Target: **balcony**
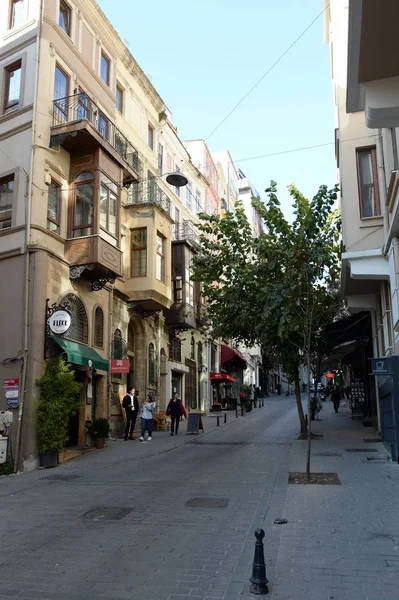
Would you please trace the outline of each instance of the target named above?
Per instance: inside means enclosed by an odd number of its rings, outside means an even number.
[[[112,158],[118,162],[123,169],[126,178],[137,180],[141,177],[142,165],[138,152],[122,133],[115,125],[85,93],[79,93],[53,102],[53,114],[51,130],[50,147],[60,145],[70,153],[79,152],[86,149],[92,149],[101,146]]]
[[[194,224],[190,221],[183,221],[183,223],[177,223],[173,226],[172,231],[172,241],[174,242],[179,241],[188,242],[194,246],[199,247],[199,235],[197,229]]]
[[[82,275],[93,282],[93,289],[101,289],[102,286],[98,287],[98,282],[113,282],[115,278],[121,275],[122,269],[122,252],[118,248],[113,246],[99,235],[75,238],[66,240],[65,247],[65,254],[70,266],[70,279],[76,279]]]
[[[154,180],[150,180],[132,184],[129,191],[129,198],[127,204],[128,207],[137,206],[137,207],[145,205],[155,205],[170,217],[171,215],[171,201],[167,195],[158,185]]]

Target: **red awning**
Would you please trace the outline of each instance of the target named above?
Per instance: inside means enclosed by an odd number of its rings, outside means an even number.
[[[231,347],[226,345],[221,345],[221,364],[223,364],[230,361],[235,360],[241,364],[244,369],[247,365],[246,360],[242,354],[237,350]]]
[[[227,382],[231,383],[236,381],[234,377],[227,374],[223,373],[210,372],[210,379],[211,381],[222,382]]]

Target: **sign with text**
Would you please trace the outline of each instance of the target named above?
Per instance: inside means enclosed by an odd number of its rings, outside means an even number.
[[[3,388],[5,389],[14,388],[18,388],[19,386],[19,378],[10,378],[6,379],[3,379]]]
[[[71,317],[69,313],[65,310],[57,310],[48,318],[48,325],[52,333],[57,334],[55,335],[63,334],[67,332],[71,325]]]
[[[385,357],[381,358],[374,358],[370,359],[371,370],[370,375],[388,375],[392,374],[392,362],[390,357]]]
[[[111,373],[124,373],[126,374],[130,372],[130,363],[129,359],[112,359],[111,362]]]
[[[18,408],[19,406],[19,399],[18,397],[16,398],[8,398],[6,399],[6,403],[9,408]]]

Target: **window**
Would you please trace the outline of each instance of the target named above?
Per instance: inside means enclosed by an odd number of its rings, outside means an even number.
[[[182,278],[183,277],[179,276],[174,280],[174,302],[177,303],[182,303],[183,301],[183,285]]]
[[[9,25],[10,29],[15,28],[20,26],[24,23],[25,19],[25,0],[12,0],[11,2],[10,21]]]
[[[102,173],[101,175],[100,198],[100,227],[115,237],[117,237],[117,216],[118,196],[118,192],[116,184],[110,180],[107,176]]]
[[[381,215],[380,208],[380,202],[378,184],[378,176],[376,154],[376,147],[369,147],[357,149],[357,159],[358,181],[360,205],[360,212],[361,218],[373,217]]]
[[[159,233],[157,233],[156,250],[157,250],[156,261],[156,278],[160,281],[165,282],[165,238]]]
[[[191,184],[189,181],[186,186],[186,198],[185,203],[187,208],[191,208],[192,202]]]
[[[149,147],[153,150],[154,148],[154,129],[149,123],[148,125],[148,134],[147,143]]]
[[[163,173],[163,165],[164,149],[162,145],[160,144],[159,143],[158,150],[158,172],[161,176]]]
[[[108,119],[105,116],[100,110],[98,114],[98,119],[97,128],[100,134],[104,137],[108,139],[109,123]]]
[[[60,234],[60,198],[61,186],[57,182],[52,179],[49,188],[48,198],[47,221],[47,229],[56,233]]]
[[[194,305],[194,284],[192,280],[191,279],[190,269],[186,268],[185,272],[186,282],[186,304],[193,307]]]
[[[169,173],[173,172],[173,160],[172,156],[168,153],[167,154],[167,172]]]
[[[100,74],[101,79],[109,86],[110,82],[110,59],[103,53],[105,52],[101,52]]]
[[[71,317],[71,325],[64,335],[64,337],[81,343],[88,344],[88,320],[85,308],[79,297],[71,293],[65,296],[63,300],[68,302],[69,306],[69,310]]]
[[[195,341],[193,336],[191,337],[190,350],[190,359],[195,360]]]
[[[79,120],[83,119],[88,118],[88,116],[90,108],[90,101],[88,97],[84,91],[80,88],[79,87],[78,100],[77,98],[78,103],[77,110],[77,119]]]
[[[140,228],[132,230],[132,257],[131,261],[132,267],[132,277],[138,277],[147,275],[147,228]]]
[[[54,94],[54,101],[57,101],[54,106],[54,110],[55,114],[59,117],[60,122],[68,120],[68,99],[67,99],[69,88],[69,78],[57,64],[55,71]]]
[[[6,177],[0,178],[0,229],[6,229],[11,227],[12,211],[13,204],[14,182],[14,174]]]
[[[4,99],[4,113],[10,112],[19,108],[21,91],[21,77],[22,67],[21,60],[9,66],[4,69],[5,76]]]
[[[84,171],[75,179],[75,196],[74,215],[72,231],[72,237],[78,237],[92,235],[93,233],[93,210],[94,188],[94,174],[89,171]]]
[[[150,342],[148,352],[148,382],[150,386],[154,386],[155,384],[155,351],[154,344]]]
[[[124,106],[124,91],[122,87],[118,84],[117,83],[116,92],[116,107],[118,111],[122,114],[123,114]]]
[[[181,340],[177,337],[173,335],[169,335],[169,360],[175,362],[181,362],[182,358],[182,344]]]
[[[180,197],[180,187],[175,186],[174,190],[176,195],[179,197]],[[178,166],[176,164],[176,173],[180,173],[181,172]]]
[[[202,206],[201,192],[198,190],[196,190],[196,212],[197,214],[203,211]]]
[[[177,228],[179,227],[181,220],[181,214],[180,210],[176,205],[175,210],[175,224]]]
[[[198,342],[197,359],[198,369],[200,370],[203,366],[203,346],[201,342]]]
[[[103,311],[101,307],[96,307],[94,314],[94,336],[93,345],[100,348],[103,348],[104,340],[104,315]]]
[[[63,29],[68,36],[70,36],[71,14],[71,10],[67,3],[63,0],[60,0],[59,20],[58,23],[62,30]]]

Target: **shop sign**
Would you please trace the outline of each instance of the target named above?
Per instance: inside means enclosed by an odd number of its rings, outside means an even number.
[[[392,374],[392,366],[390,357],[384,357],[382,358],[376,358],[370,359],[371,369],[370,375],[387,375]]]
[[[130,363],[129,359],[112,359],[111,362],[111,373],[124,373],[126,374],[130,372]]]
[[[18,398],[19,394],[19,390],[17,389],[10,389],[5,391],[5,395],[6,399],[17,398]]]
[[[16,388],[20,387],[19,386],[19,379],[17,378],[10,378],[6,379],[3,379],[3,389]]]
[[[8,398],[6,399],[6,403],[9,408],[18,408],[19,404],[19,398],[17,397],[15,398]]]
[[[63,334],[67,332],[71,325],[71,316],[67,311],[63,310],[57,310],[48,318],[48,325],[52,333],[58,335]]]

